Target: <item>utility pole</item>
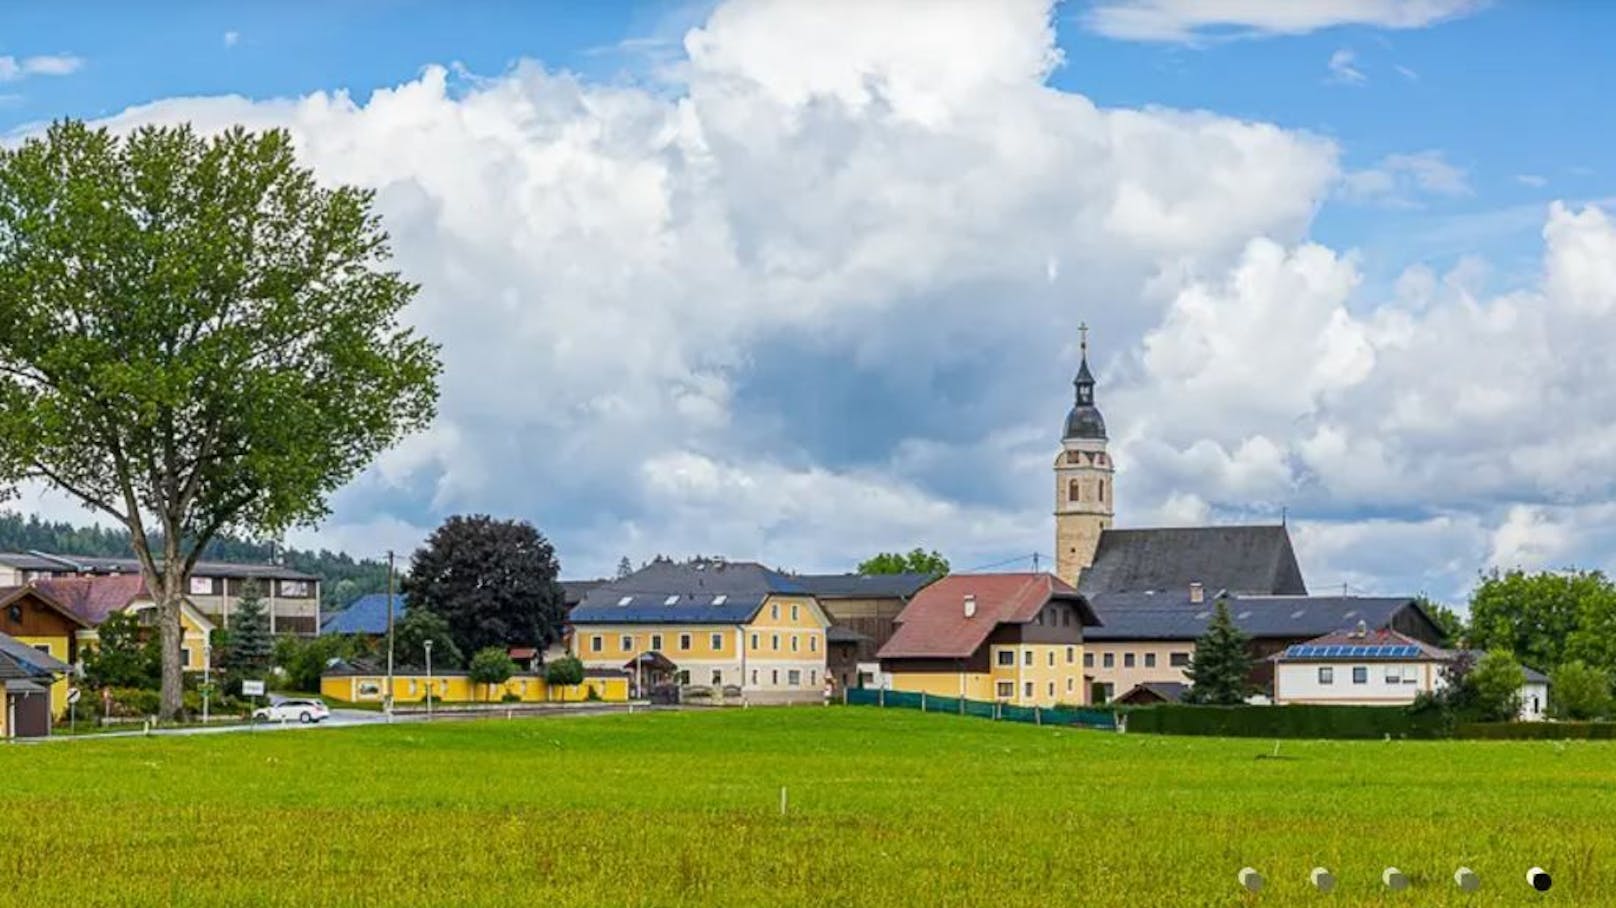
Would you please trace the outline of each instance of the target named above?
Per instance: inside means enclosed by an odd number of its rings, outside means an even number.
[[[395,559],[393,550],[388,550],[387,602],[387,681],[386,708],[389,721],[392,719],[394,706],[394,568]]]

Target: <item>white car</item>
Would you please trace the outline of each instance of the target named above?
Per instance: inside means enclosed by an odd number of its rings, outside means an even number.
[[[252,715],[254,720],[283,722],[295,720],[306,724],[320,722],[330,717],[330,710],[322,701],[315,699],[287,699],[266,707],[255,710]]]

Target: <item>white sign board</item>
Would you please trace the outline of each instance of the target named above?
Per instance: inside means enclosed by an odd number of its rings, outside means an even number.
[[[242,685],[242,694],[245,696],[263,696],[265,692],[265,683],[261,680],[243,680]]]
[[[67,701],[70,705],[75,704],[80,700],[82,693],[81,689],[75,687],[71,687],[68,692],[67,697]]]

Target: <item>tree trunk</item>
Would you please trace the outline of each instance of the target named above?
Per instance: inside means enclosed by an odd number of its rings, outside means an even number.
[[[181,598],[177,593],[169,592],[160,594],[156,604],[161,645],[161,677],[160,718],[170,720],[179,715],[183,706],[183,667],[180,660],[180,651],[183,640],[180,605]]]

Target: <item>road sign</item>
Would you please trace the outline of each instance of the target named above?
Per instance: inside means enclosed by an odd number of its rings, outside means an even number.
[[[67,700],[68,704],[75,704],[81,699],[82,691],[76,687],[70,687],[67,696]]]
[[[244,696],[262,696],[265,692],[265,683],[261,680],[243,680],[242,685],[242,692]]]

